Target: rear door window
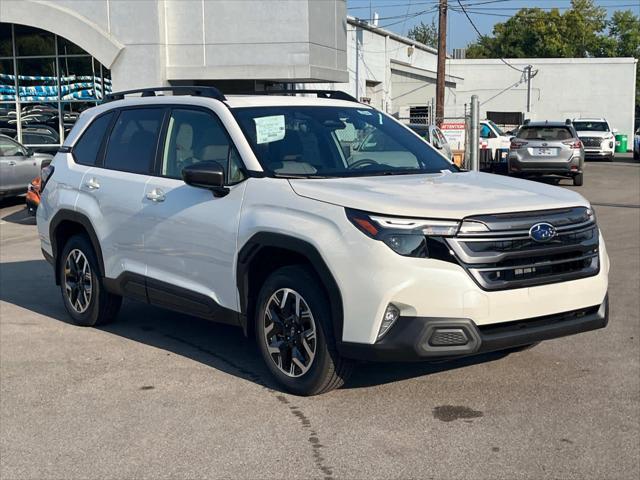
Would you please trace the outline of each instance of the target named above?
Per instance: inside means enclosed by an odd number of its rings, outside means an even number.
[[[73,155],[76,163],[88,166],[94,166],[96,162],[105,133],[115,113],[109,112],[95,119],[82,135],[73,148]]]
[[[160,108],[139,108],[122,110],[114,126],[107,145],[104,167],[109,169],[141,174],[151,174],[156,153],[159,132],[163,121],[164,109]]]

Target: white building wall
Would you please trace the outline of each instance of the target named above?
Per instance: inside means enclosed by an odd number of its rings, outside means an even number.
[[[346,0],[52,0],[0,1],[0,21],[27,25],[48,30],[69,39],[93,55],[111,70],[114,89],[119,90],[168,84],[172,81],[222,80],[259,80],[292,81],[301,80],[346,81]],[[79,31],[90,31],[92,35],[79,35]]]
[[[636,58],[589,58],[585,59],[507,59],[508,63],[521,70],[530,64],[537,73],[532,80],[531,111],[526,114],[527,90],[526,83],[522,82],[515,86],[522,78],[522,73],[506,65],[498,59],[448,60],[448,72],[454,75],[464,77],[464,86],[452,91],[448,88],[445,102],[445,115],[450,116],[464,112],[464,104],[469,102],[471,95],[478,94],[481,105],[481,118],[485,117],[487,111],[524,112],[526,117],[535,120],[562,120],[579,117],[604,117],[616,129],[632,138],[634,121]]]
[[[371,98],[373,106],[395,115],[417,102],[426,106],[435,94],[435,84],[437,64],[437,54],[436,50],[383,29],[366,24],[349,17],[347,24],[347,67],[350,81],[342,83],[303,83],[297,88],[312,88],[338,90],[344,91],[359,99]],[[400,76],[391,74],[401,69],[410,71],[419,77],[416,84],[412,79],[412,85],[406,89],[397,82],[406,81],[406,76],[400,81]],[[450,85],[455,89],[455,82],[462,80],[449,77]],[[367,84],[379,83],[376,87],[367,89]],[[394,92],[394,82],[398,91]],[[406,93],[411,89],[411,94]]]

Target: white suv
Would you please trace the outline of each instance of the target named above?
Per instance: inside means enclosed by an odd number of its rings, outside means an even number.
[[[43,253],[53,266],[66,308],[76,324],[93,326],[115,318],[123,296],[213,320],[238,325],[255,338],[269,370],[286,389],[297,394],[314,395],[341,386],[356,360],[433,360],[520,347],[548,339],[604,327],[608,320],[607,292],[609,260],[590,204],[577,193],[548,185],[487,174],[461,171],[412,131],[389,116],[338,92],[317,91],[314,97],[261,95],[226,97],[212,87],[174,87],[181,95],[156,95],[161,89],[147,89],[137,98],[114,93],[106,103],[84,112],[43,177],[42,203],[36,214]],[[381,145],[362,144],[374,132]]]
[[[590,159],[604,159],[608,161],[613,161],[615,153],[615,130],[611,129],[605,118],[579,118],[572,121],[573,125],[578,135],[584,146],[585,158]]]

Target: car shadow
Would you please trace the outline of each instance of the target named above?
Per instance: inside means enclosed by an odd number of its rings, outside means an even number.
[[[17,211],[15,211],[0,218],[2,220],[7,222],[12,223],[23,225],[36,225],[36,217],[28,213],[26,206],[25,208]]]
[[[101,331],[147,345],[188,358],[229,374],[274,390],[280,390],[279,386],[273,381],[252,339],[247,339],[240,328],[219,324],[134,301],[125,301],[116,322],[97,328]],[[64,308],[58,288],[55,284],[51,267],[43,260],[24,261],[3,263],[0,272],[0,300],[36,313],[72,325],[71,321]],[[438,363],[360,363],[351,378],[343,388],[350,389],[370,387],[400,381],[496,360],[505,357],[507,352],[493,353]]]

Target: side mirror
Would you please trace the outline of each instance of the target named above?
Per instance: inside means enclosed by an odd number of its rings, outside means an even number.
[[[34,155],[34,153],[33,149],[32,149],[28,147],[25,148],[26,152],[26,155],[29,156],[29,157]]]
[[[618,133],[618,129],[614,129],[616,128],[612,129],[611,131],[613,134],[617,134]]]
[[[225,187],[225,173],[223,168],[217,161],[204,161],[185,167],[182,171],[182,177],[185,183],[192,186],[211,190],[216,197],[222,197],[229,193],[229,189]]]

